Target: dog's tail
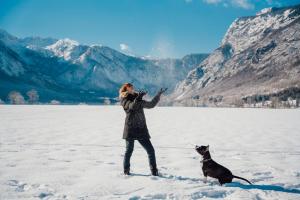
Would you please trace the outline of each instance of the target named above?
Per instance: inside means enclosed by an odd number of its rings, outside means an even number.
[[[233,175],[233,177],[239,179],[243,180],[247,182],[251,185],[252,185],[252,183],[246,179],[238,176]]]

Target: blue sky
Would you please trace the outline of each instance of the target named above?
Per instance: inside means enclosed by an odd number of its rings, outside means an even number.
[[[277,6],[285,6],[299,4],[300,0],[0,0],[0,28],[7,30],[10,33],[19,37],[34,36],[61,38],[69,38],[85,44],[102,44],[124,52],[144,56],[149,55],[159,57],[181,57],[190,53],[203,53],[210,52],[219,46],[221,40],[227,29],[234,19],[241,16],[255,15],[255,13],[265,7]]]

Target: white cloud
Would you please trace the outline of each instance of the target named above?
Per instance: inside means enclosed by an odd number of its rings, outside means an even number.
[[[203,0],[205,3],[210,4],[217,4],[222,2],[224,0]]]
[[[127,44],[121,43],[120,45],[120,49],[123,51],[130,51],[131,49]]]
[[[247,0],[232,0],[232,2],[231,2],[233,6],[242,7],[240,8],[248,9],[252,9],[254,8],[254,4],[251,3]]]
[[[226,8],[231,7],[233,7],[245,9],[254,9],[255,7],[255,2],[256,4],[259,0],[203,0],[201,1],[207,4],[218,5],[220,5]],[[279,1],[281,0],[261,0],[262,1],[266,4],[270,6],[282,7],[282,3]],[[191,2],[194,0],[185,0],[185,2]]]
[[[282,5],[279,1],[275,0],[265,0],[268,5],[270,6],[274,6],[281,7]]]
[[[250,0],[203,0],[204,3],[217,5],[219,4],[225,7],[229,7],[229,5],[234,6],[232,7],[237,7],[245,9],[252,9],[254,8],[254,4],[251,3]]]
[[[136,56],[135,52],[134,54],[132,48],[128,45],[124,43],[121,43],[119,46],[122,53],[127,54],[125,55]]]

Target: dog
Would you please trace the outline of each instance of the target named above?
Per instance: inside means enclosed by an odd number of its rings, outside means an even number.
[[[238,176],[233,175],[231,171],[223,166],[212,160],[209,150],[209,145],[207,146],[198,146],[196,145],[195,149],[201,156],[202,154],[203,160],[200,162],[203,163],[202,169],[204,177],[205,177],[205,183],[207,179],[207,176],[218,179],[218,180],[221,186],[222,185],[226,183],[231,183],[233,178],[235,178],[243,180],[247,182],[252,185],[252,183],[246,179]]]

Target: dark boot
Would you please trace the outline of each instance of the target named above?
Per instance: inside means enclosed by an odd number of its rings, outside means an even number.
[[[124,175],[130,175],[130,169],[128,168],[129,169],[124,169]]]
[[[152,168],[151,170],[151,174],[154,176],[159,176],[157,168]]]

